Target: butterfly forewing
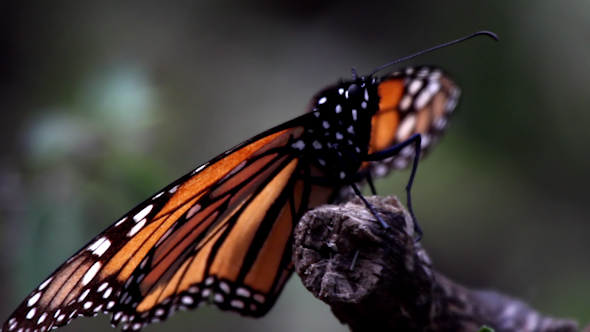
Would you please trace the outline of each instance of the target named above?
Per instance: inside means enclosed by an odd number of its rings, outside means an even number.
[[[262,316],[271,308],[292,271],[290,266],[291,248],[291,235],[294,224],[308,208],[330,202],[335,190],[331,187],[317,188],[312,196],[311,182],[306,180],[306,171],[298,158],[270,151],[266,156],[273,156],[273,160],[260,163],[255,159],[233,173],[227,182],[244,178],[249,181],[239,181],[240,186],[231,186],[231,191],[212,195],[215,202],[203,200],[197,203],[214,208],[205,208],[181,218],[172,234],[154,248],[130,278],[129,284],[124,287],[121,300],[114,310],[113,323],[125,322],[124,330],[136,330],[148,323],[165,319],[178,309],[194,308],[201,303],[212,303],[224,310],[232,310],[248,316]]]
[[[183,177],[141,204],[102,233],[60,267],[29,295],[3,326],[2,331],[16,331],[20,329],[34,331],[47,330],[54,326],[62,326],[77,316],[88,316],[95,315],[99,312],[111,312],[115,305],[121,302],[121,289],[133,281],[130,277],[153,247],[165,236],[170,235],[182,216],[187,214],[208,193],[228,196],[220,191],[224,184],[232,178],[232,170],[236,175],[241,163],[250,159],[253,154],[264,155],[267,151],[271,142],[273,146],[286,143],[302,129],[277,130],[273,133],[266,133],[240,145]]]

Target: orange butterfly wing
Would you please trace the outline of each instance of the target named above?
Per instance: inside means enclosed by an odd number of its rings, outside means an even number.
[[[451,116],[457,104],[460,93],[458,86],[445,74],[438,68],[424,66],[422,67],[408,67],[401,71],[390,74],[382,78],[378,86],[378,93],[380,97],[379,109],[372,119],[371,140],[369,144],[369,153],[378,152],[400,143],[417,133],[421,134],[421,157],[435,146],[448,127]],[[364,164],[360,173],[371,171],[371,175],[375,177],[382,177],[388,174],[391,170],[407,168],[412,163],[414,156],[414,148],[411,144],[395,156],[382,161],[376,161]]]
[[[276,246],[286,248],[292,227],[294,212],[290,210],[293,205],[297,207],[296,214],[300,216],[310,203],[309,198],[303,197],[301,178],[297,179],[294,171],[302,171],[297,158],[284,147],[303,131],[302,127],[294,127],[292,121],[256,137],[223,154],[170,185],[138,206],[95,238],[59,268],[29,295],[5,323],[1,331],[44,331],[66,324],[77,316],[92,316],[100,312],[113,312],[114,308],[124,307],[130,302],[120,294],[136,281],[142,290],[139,294],[142,303],[131,303],[132,309],[127,309],[127,316],[134,312],[150,312],[155,318],[159,312],[154,306],[162,296],[187,301],[183,294],[194,289],[189,287],[208,281],[207,276],[223,278],[236,277],[232,263],[238,262],[252,238],[257,222],[271,225],[269,240],[263,244],[242,281],[253,293],[251,299],[260,301],[260,294],[279,292],[286,279],[283,271],[271,276],[266,266],[287,270],[291,258],[276,253]],[[238,247],[215,247],[221,237],[241,237],[235,243]],[[150,273],[141,276],[143,280],[132,278],[134,271],[146,269],[148,253],[150,262]],[[259,310],[251,305],[241,313],[256,315],[269,308],[261,303]],[[278,222],[274,223],[270,216],[262,216],[263,209],[272,210]],[[299,195],[284,195],[283,188],[288,185]],[[325,187],[327,194],[317,204],[326,203],[332,193],[329,187]],[[240,309],[230,301],[220,305],[225,309]],[[290,201],[281,207],[272,202],[280,198],[281,202]],[[122,317],[115,315],[112,322],[120,322]],[[245,292],[236,288],[236,297]]]

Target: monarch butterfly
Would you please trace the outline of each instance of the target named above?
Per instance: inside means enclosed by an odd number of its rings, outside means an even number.
[[[248,316],[260,317],[270,310],[292,272],[291,253],[291,234],[295,224],[308,209],[335,201],[341,189],[350,185],[357,190],[353,182],[365,176],[383,176],[391,169],[403,169],[435,145],[446,128],[459,96],[459,87],[440,69],[424,66],[406,68],[379,78],[373,76],[357,77],[353,70],[353,79],[325,89],[314,97],[310,112],[262,133],[238,145],[183,176],[137,206],[87,244],[63,264],[28,296],[4,324],[0,331],[45,331],[65,325],[77,316],[93,316],[100,312],[111,313],[113,326],[123,323],[123,331],[136,331],[150,323],[164,320],[179,309],[192,309],[205,302]]]

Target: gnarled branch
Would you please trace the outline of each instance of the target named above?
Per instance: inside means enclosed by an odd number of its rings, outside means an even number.
[[[330,305],[335,316],[353,331],[389,331],[474,332],[484,325],[490,326],[498,332],[532,331],[537,332],[577,332],[577,322],[570,320],[544,317],[523,302],[492,291],[474,291],[459,285],[441,275],[434,270],[428,256],[419,243],[415,243],[411,218],[396,198],[368,197],[369,202],[391,227],[386,230],[378,222],[375,217],[358,198],[339,206],[324,206],[308,212],[301,220],[295,230],[293,260],[296,270],[306,287],[318,298]]]

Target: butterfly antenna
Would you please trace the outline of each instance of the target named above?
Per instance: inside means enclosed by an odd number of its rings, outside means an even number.
[[[405,57],[386,64],[379,67],[368,76],[372,76],[379,71],[387,67],[400,62],[431,52],[435,50],[465,41],[474,37],[482,35],[486,35],[497,41],[499,40],[498,36],[492,32],[486,31],[480,31],[470,35],[460,38],[456,40],[445,43],[431,48]]]
[[[352,67],[351,70],[352,80],[355,81],[356,81],[358,77],[357,72],[355,67]]]

